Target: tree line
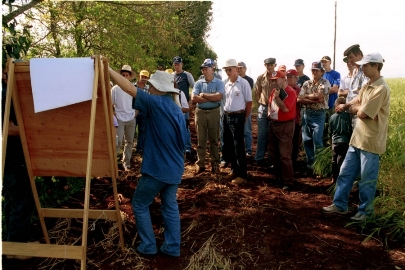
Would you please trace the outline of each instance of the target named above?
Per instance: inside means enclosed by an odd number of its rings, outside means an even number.
[[[91,1],[7,0],[3,0],[3,42],[2,51],[4,64],[8,56],[18,59],[29,59],[35,57],[85,57],[95,54],[102,54],[110,59],[110,67],[119,68],[125,64],[130,64],[135,71],[146,69],[152,72],[156,69],[157,64],[161,63],[168,67],[172,66],[172,58],[178,54],[183,58],[186,69],[196,77],[200,75],[199,67],[205,58],[217,59],[217,55],[207,43],[206,39],[212,19],[212,1],[159,2],[155,1],[142,2],[138,1]]]

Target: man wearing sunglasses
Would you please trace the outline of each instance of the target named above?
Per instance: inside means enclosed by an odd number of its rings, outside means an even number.
[[[302,137],[307,158],[307,164],[308,174],[312,175],[312,168],[315,161],[315,155],[317,150],[323,148],[323,140],[322,142],[325,121],[326,113],[328,106],[329,90],[331,86],[328,80],[324,79],[323,75],[325,71],[321,62],[313,62],[311,68],[313,79],[305,82],[298,96],[298,101],[304,109],[302,125]]]
[[[252,104],[252,95],[250,86],[247,80],[244,79],[238,75],[238,65],[236,59],[228,59],[223,67],[229,79],[225,84],[225,91],[223,123],[223,147],[222,151],[224,159],[231,163],[231,173],[223,178],[226,180],[232,180],[232,184],[242,184],[247,183],[247,166],[245,150],[244,133],[244,129],[245,123],[251,112]]]

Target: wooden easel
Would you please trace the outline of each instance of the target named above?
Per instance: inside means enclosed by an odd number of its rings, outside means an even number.
[[[125,249],[117,191],[116,179],[118,175],[115,150],[115,130],[113,126],[111,97],[109,91],[108,59],[95,56],[95,71],[92,100],[38,113],[34,113],[33,97],[32,93],[29,62],[15,62],[10,58],[8,62],[8,74],[7,97],[5,109],[5,119],[3,127],[3,176],[4,174],[4,164],[7,142],[9,110],[12,98],[17,118],[25,158],[34,198],[46,244],[38,244],[7,242],[2,242],[3,254],[70,259],[76,259],[81,260],[81,269],[86,269],[86,259],[88,224],[88,219],[96,219],[101,218],[116,221],[118,226],[121,248]],[[84,209],[54,209],[41,207],[35,183],[35,176],[59,176],[86,177],[84,205]],[[51,244],[48,235],[44,219],[45,217],[58,218],[76,218],[83,219],[82,242],[81,246]],[[111,177],[115,202],[115,210],[89,210],[91,177]]]

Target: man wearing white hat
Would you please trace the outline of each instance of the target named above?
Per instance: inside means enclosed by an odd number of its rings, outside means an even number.
[[[236,59],[228,59],[223,68],[228,76],[228,79],[225,84],[225,91],[223,123],[223,147],[222,151],[224,159],[231,163],[231,173],[224,178],[227,180],[232,180],[232,183],[237,184],[243,184],[247,182],[247,166],[245,150],[244,135],[244,129],[245,123],[251,112],[252,104],[252,92],[248,81],[238,75],[238,65]]]
[[[132,97],[126,93],[116,84],[111,90],[112,103],[113,103],[115,110],[115,115],[118,122],[118,126],[116,130],[117,134],[117,140],[116,153],[118,154],[122,144],[124,138],[125,140],[124,150],[123,152],[122,161],[123,167],[125,171],[130,171],[131,166],[130,163],[132,155],[132,149],[134,137],[135,127],[135,111],[132,107]],[[119,73],[128,80],[128,82],[136,77],[136,73],[132,71],[131,67],[128,65],[124,65],[121,69],[117,71]]]
[[[152,225],[149,207],[160,192],[162,206],[161,211],[164,223],[164,241],[160,249],[165,254],[176,257],[180,256],[180,245],[181,241],[179,208],[176,199],[177,190],[184,172],[184,149],[188,135],[184,116],[180,108],[179,97],[179,90],[174,88],[174,75],[161,71],[156,71],[148,81],[150,85],[148,93],[139,90],[129,82],[110,69],[110,76],[121,88],[133,98],[133,108],[144,112],[147,118],[145,129],[148,135],[145,140],[145,145],[141,170],[142,175],[139,181],[132,200],[132,204],[137,228],[141,241],[137,249],[142,254],[152,255],[157,253],[156,241]]]
[[[356,62],[357,65],[361,66],[365,76],[369,77],[369,81],[365,86],[361,88],[357,97],[357,101],[351,105],[349,111],[357,116],[356,124],[350,141],[350,145],[338,176],[336,190],[332,205],[322,208],[323,212],[328,213],[333,213],[344,214],[348,213],[348,198],[354,182],[357,176],[360,175],[361,179],[359,183],[359,197],[360,201],[356,215],[350,218],[351,221],[358,222],[364,222],[373,212],[373,203],[377,185],[379,166],[379,155],[383,154],[386,150],[386,145],[390,104],[390,90],[384,79],[380,74],[384,61],[380,53],[371,53],[363,57],[362,60]]]

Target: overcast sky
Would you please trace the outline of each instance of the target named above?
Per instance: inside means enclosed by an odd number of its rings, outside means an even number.
[[[226,60],[230,58],[246,62],[248,69],[247,74],[256,81],[257,76],[265,71],[263,60],[269,57],[275,57],[278,65],[286,64],[287,69],[293,68],[294,60],[301,57],[306,65],[304,73],[311,76],[310,67],[312,62],[320,60],[322,56],[328,55],[333,59],[335,0],[285,0],[281,1],[237,0],[213,0],[213,20],[207,41],[218,55],[218,67],[222,68]],[[363,53],[380,52],[385,61],[381,74],[388,78],[405,77],[405,0],[337,0],[336,70],[341,73],[342,77],[347,73],[346,64],[342,61],[344,49],[354,44],[360,44]],[[222,72],[223,77],[227,76]]]

